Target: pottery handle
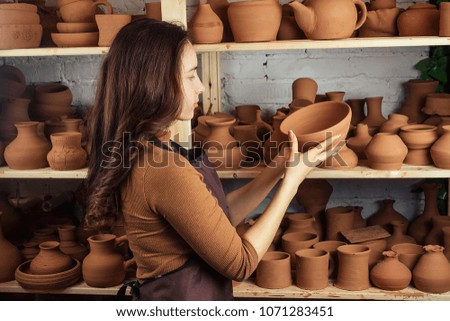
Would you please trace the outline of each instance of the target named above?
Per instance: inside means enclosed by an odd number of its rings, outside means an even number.
[[[353,0],[354,3],[357,8],[358,6],[361,11],[361,14],[359,18],[356,23],[354,31],[360,28],[363,25],[367,18],[367,8],[364,2],[360,0]]]
[[[107,14],[113,14],[113,8],[111,4],[108,1],[104,0],[98,0],[93,3],[94,8],[99,6],[104,5],[106,8],[106,12],[103,13]]]
[[[128,241],[126,233],[125,235],[118,237],[116,237],[115,241],[115,245],[118,246],[122,245],[125,241]]]
[[[124,269],[126,270],[132,266],[136,264],[136,261],[134,257],[126,261],[124,261]]]

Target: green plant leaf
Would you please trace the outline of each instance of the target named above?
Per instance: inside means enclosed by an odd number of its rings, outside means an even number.
[[[422,72],[430,69],[432,64],[431,60],[430,58],[426,58],[416,63],[414,67],[420,71]]]
[[[445,83],[447,82],[447,74],[445,70],[439,69],[434,69],[436,70],[432,70],[429,72],[429,76],[430,76],[433,78]]]

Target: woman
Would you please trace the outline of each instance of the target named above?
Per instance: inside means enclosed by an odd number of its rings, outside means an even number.
[[[206,157],[191,154],[169,140],[169,127],[177,120],[188,120],[192,118],[200,94],[205,89],[197,74],[197,57],[186,31],[176,25],[142,18],[127,25],[117,35],[103,64],[95,102],[87,119],[91,148],[87,184],[88,196],[85,220],[87,225],[101,230],[110,227],[118,216],[122,214],[130,248],[136,260],[138,281],[134,285],[134,299],[151,300],[232,300],[231,280],[243,280],[250,276],[271,243],[285,212],[299,185],[311,169],[327,157],[326,150],[333,139],[304,154],[299,154],[295,135],[289,134],[291,148],[286,157],[278,155],[270,166],[251,182],[225,196],[218,177]],[[267,208],[254,225],[240,237],[235,228],[267,195],[284,173],[285,177]]]

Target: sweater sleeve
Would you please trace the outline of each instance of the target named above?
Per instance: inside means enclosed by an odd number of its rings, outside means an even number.
[[[167,166],[155,168],[150,167],[146,170],[144,180],[144,193],[148,206],[155,212],[160,214],[203,260],[224,276],[238,281],[248,278],[256,268],[258,260],[256,251],[248,241],[241,239],[221,208],[215,196],[208,190],[199,173],[185,160],[177,159],[175,163],[172,159]],[[169,158],[173,158],[173,154],[169,153]]]

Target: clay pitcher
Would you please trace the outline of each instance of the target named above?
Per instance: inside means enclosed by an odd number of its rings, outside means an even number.
[[[126,235],[119,238],[112,234],[98,234],[88,238],[90,248],[90,252],[84,260],[82,270],[83,277],[87,285],[101,288],[114,286],[122,283],[125,278],[126,273],[126,269],[134,263],[134,260],[124,261],[124,258],[116,251],[116,247],[126,240]]]
[[[4,238],[3,233],[1,221],[3,215],[0,211],[0,251],[2,258],[0,261],[0,282],[4,282],[14,280],[14,276],[16,268],[22,263],[22,258],[20,253],[18,249],[6,239]]]
[[[366,20],[367,14],[367,9],[363,1],[359,0],[306,0],[302,3],[296,1],[292,1],[288,4],[293,8],[295,17],[298,25],[304,32],[308,39],[318,40],[321,39],[342,39],[351,37],[354,31],[360,28]]]

